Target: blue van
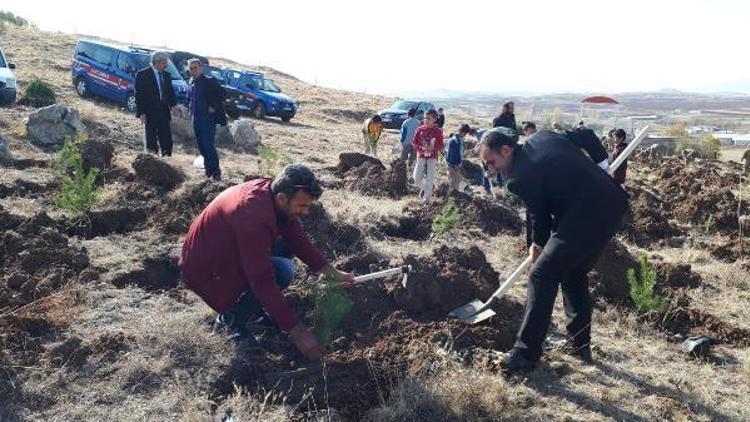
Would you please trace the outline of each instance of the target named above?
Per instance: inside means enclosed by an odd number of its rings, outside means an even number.
[[[241,101],[236,103],[237,113],[249,112],[254,117],[259,119],[268,116],[278,116],[285,122],[289,122],[296,114],[298,107],[294,100],[289,96],[285,94],[270,80],[261,73],[237,69],[223,69],[223,81],[226,87],[237,90],[244,95]],[[227,111],[231,116],[233,112],[231,108]]]
[[[135,76],[137,71],[150,66],[150,55],[153,50],[136,47],[121,46],[86,40],[79,40],[75,49],[72,66],[72,81],[80,97],[97,96],[112,100],[123,105],[131,112],[135,112],[136,108],[135,97]],[[178,103],[187,104],[188,96],[188,86],[182,78],[174,64],[170,60],[167,69],[172,79],[172,83]]]

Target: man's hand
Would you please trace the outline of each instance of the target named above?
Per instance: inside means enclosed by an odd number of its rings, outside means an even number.
[[[175,107],[171,107],[171,112],[173,116],[182,117],[182,109],[179,107],[177,106],[173,106]]]
[[[215,113],[215,109],[213,107],[209,106],[208,108],[208,112],[209,114],[213,114]]]
[[[300,323],[289,331],[289,337],[297,348],[305,357],[307,359],[311,361],[320,360],[326,352],[325,348],[321,345],[315,335]]]
[[[326,275],[336,278],[344,287],[349,288],[353,286],[354,282],[354,277],[352,274],[340,271],[335,268],[329,264],[321,271]]]
[[[143,125],[144,124],[145,126],[146,122],[146,116],[147,115],[143,114],[141,116],[140,114],[140,119]]]
[[[542,251],[541,247],[535,244],[532,244],[529,249],[529,256],[531,259],[532,264],[536,262]]]

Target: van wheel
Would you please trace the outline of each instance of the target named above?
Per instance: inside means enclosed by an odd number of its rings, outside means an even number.
[[[254,106],[252,110],[252,116],[258,119],[261,119],[265,117],[266,111],[265,107],[262,102],[258,101]]]
[[[79,77],[76,81],[76,91],[80,97],[84,98],[89,96],[88,84],[87,83],[85,79],[81,77]]]
[[[281,119],[284,123],[287,123],[291,121],[291,117],[287,116],[282,116]]]
[[[226,108],[226,113],[230,118],[235,120],[239,118],[240,117],[240,113],[238,109],[234,107],[230,107]]]
[[[129,112],[134,113],[136,112],[136,101],[134,95],[130,94],[126,97],[126,107]]]

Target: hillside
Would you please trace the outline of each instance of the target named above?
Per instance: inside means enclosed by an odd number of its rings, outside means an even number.
[[[474,327],[446,318],[447,311],[476,297],[485,299],[526,254],[519,210],[510,198],[490,201],[480,195],[438,195],[433,204],[421,206],[402,166],[384,159],[383,164],[339,162],[339,153],[360,150],[362,119],[391,102],[389,98],[315,87],[272,69],[264,69],[301,107],[297,118],[287,125],[276,119],[252,120],[265,145],[315,169],[325,183],[326,193],[304,222],[312,238],[331,262],[358,275],[405,263],[415,267],[405,289],[397,279],[368,283],[351,290],[354,307],[338,331],[323,362],[305,362],[282,333],[263,326],[253,327],[259,345],[242,349],[210,332],[215,313],[180,283],[175,261],[189,223],[221,190],[259,175],[279,164],[221,143],[219,149],[225,179],[219,183],[207,181],[191,164],[199,152],[188,136],[177,134],[174,156],[167,162],[187,176],[173,191],[148,184],[135,174],[132,164],[142,149],[142,130],[136,118],[114,104],[77,97],[70,80],[70,63],[76,36],[8,26],[0,45],[15,64],[21,87],[37,76],[52,84],[61,102],[79,109],[91,138],[114,145],[115,160],[100,179],[102,198],[81,228],[54,206],[52,197],[59,187],[51,165],[54,154],[31,143],[23,121],[35,109],[23,106],[0,108],[0,134],[7,138],[14,160],[0,171],[0,420],[218,420],[231,413],[235,421],[336,420],[355,421],[572,420],[750,420],[750,330],[750,280],[736,213],[745,214],[748,185],[737,165],[710,161],[686,164],[674,158],[631,161],[629,186],[633,216],[602,258],[590,280],[596,304],[593,327],[595,365],[585,366],[566,354],[560,340],[566,333],[561,300],[557,303],[544,363],[526,375],[507,378],[498,373],[498,361],[511,346],[524,308],[525,281],[513,287],[495,317]],[[658,293],[670,301],[665,310],[649,314],[637,311],[628,295],[625,273],[645,253],[659,275]],[[287,297],[306,322],[312,323],[314,302],[310,288],[316,277],[300,269]],[[710,356],[698,359],[679,351],[679,343],[689,335],[710,335],[715,341]],[[463,211],[457,228],[433,236],[431,226],[449,199]],[[466,116],[448,114],[448,133],[464,121],[477,124]],[[388,133],[380,149],[383,159],[398,139]]]

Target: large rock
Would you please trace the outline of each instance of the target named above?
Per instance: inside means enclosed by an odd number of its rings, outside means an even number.
[[[7,139],[0,135],[0,164],[4,164],[12,162],[12,157],[10,152],[7,146]]]
[[[253,122],[247,119],[241,119],[233,122],[229,125],[229,132],[230,132],[235,145],[244,148],[254,149],[261,143],[261,136],[254,126]]]
[[[79,132],[85,132],[86,126],[82,123],[78,109],[70,108],[60,104],[56,104],[41,108],[29,115],[25,122],[28,133],[36,144],[43,146],[51,146],[60,145],[64,142],[66,138],[72,138]]]
[[[132,165],[138,179],[148,184],[163,188],[171,191],[185,180],[185,176],[183,172],[161,159],[149,154],[139,154],[134,161]]]

